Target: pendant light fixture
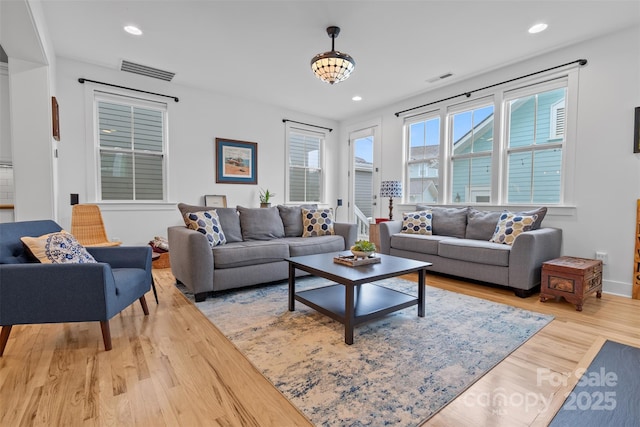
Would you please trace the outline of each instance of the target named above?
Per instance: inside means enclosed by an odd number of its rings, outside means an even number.
[[[343,81],[347,79],[353,71],[355,67],[355,62],[351,56],[347,54],[339,52],[334,49],[335,38],[339,35],[340,28],[336,26],[331,26],[326,29],[328,35],[332,40],[332,46],[331,51],[316,55],[311,61],[311,67],[315,75],[321,80],[333,85],[335,83]]]

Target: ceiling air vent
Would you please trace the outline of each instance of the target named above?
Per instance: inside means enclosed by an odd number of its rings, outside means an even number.
[[[439,76],[434,77],[426,80],[427,83],[434,83],[436,82],[450,77],[453,76],[453,73],[449,72],[446,73]]]
[[[149,77],[160,79],[166,81],[171,81],[175,74],[175,73],[166,71],[151,67],[139,64],[134,63],[129,61],[123,60],[121,66],[121,71],[125,71]]]

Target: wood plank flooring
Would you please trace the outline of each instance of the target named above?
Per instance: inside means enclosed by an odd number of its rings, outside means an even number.
[[[152,296],[148,296],[150,315],[145,317],[139,304],[132,305],[111,320],[113,351],[104,352],[99,323],[83,323],[15,326],[0,362],[0,426],[307,426],[311,425],[237,350],[173,285],[174,281],[169,269],[154,270],[160,302],[157,306]],[[640,347],[640,301],[604,294],[601,300],[587,298],[581,313],[564,301],[539,302],[536,296],[521,300],[508,291],[428,274],[429,285],[556,316],[555,320],[425,424],[429,426],[543,426],[547,424],[577,380],[573,374],[577,368],[587,366],[606,338]],[[417,276],[409,275],[404,278],[417,281]]]

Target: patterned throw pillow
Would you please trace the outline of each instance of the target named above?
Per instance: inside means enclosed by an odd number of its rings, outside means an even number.
[[[79,243],[69,232],[63,231],[46,234],[38,237],[21,237],[21,241],[25,244],[30,252],[42,263],[61,264],[70,263],[94,263],[98,262],[87,252],[86,248]]]
[[[534,224],[537,219],[537,214],[531,215],[523,215],[510,212],[503,212],[499,219],[493,236],[490,240],[490,242],[501,243],[511,245],[514,243],[518,235],[522,233],[533,229]]]
[[[303,230],[302,237],[306,237],[330,235],[334,235],[334,224],[331,209],[307,209],[303,208],[302,210]]]
[[[413,234],[432,235],[432,223],[433,215],[431,210],[425,210],[421,211],[408,213],[403,213],[403,220],[401,233]]]
[[[211,247],[213,247],[226,244],[226,238],[220,224],[220,220],[216,210],[211,210],[207,211],[202,211],[186,213],[184,218],[188,228],[199,232],[205,235]]]

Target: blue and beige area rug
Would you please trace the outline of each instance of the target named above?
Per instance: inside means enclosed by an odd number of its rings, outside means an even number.
[[[431,287],[426,290],[426,314],[424,318],[417,317],[417,307],[411,307],[357,327],[354,333],[354,345],[345,345],[343,325],[296,301],[296,312],[288,312],[288,284],[284,283],[218,294],[196,305],[274,385],[317,426],[381,426],[385,425],[416,426],[429,418],[552,320],[552,316],[527,311]],[[417,296],[417,283],[395,278],[376,282]],[[321,286],[329,282],[321,278],[307,277],[297,280],[297,290]],[[193,296],[181,287],[186,296],[193,300]]]

